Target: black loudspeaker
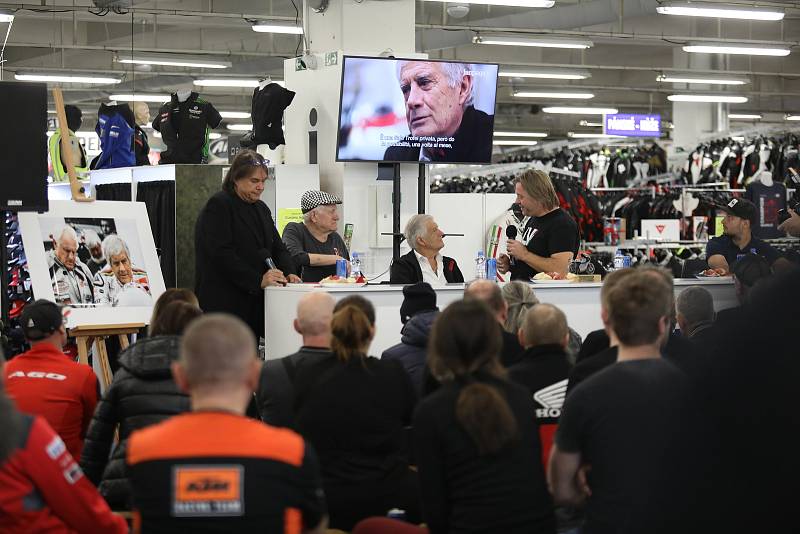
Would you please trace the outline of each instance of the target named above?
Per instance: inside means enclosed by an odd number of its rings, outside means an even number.
[[[47,86],[43,83],[0,82],[0,99],[2,103],[4,126],[0,128],[0,210],[46,212],[49,208],[47,193],[47,177],[48,173],[47,152]]]

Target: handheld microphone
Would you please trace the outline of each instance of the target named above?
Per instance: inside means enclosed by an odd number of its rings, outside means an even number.
[[[505,230],[506,236],[509,240],[516,240],[518,232],[517,226],[513,225],[508,225]],[[510,261],[509,263],[512,267],[515,263],[515,259],[513,256],[509,255]]]

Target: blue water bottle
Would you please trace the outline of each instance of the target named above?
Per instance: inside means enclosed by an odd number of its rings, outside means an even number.
[[[486,275],[486,279],[492,281],[496,281],[497,277],[497,262],[496,258],[489,258],[486,262],[486,269],[487,273]]]
[[[343,259],[338,259],[336,262],[336,275],[340,278],[347,278],[347,260]]]

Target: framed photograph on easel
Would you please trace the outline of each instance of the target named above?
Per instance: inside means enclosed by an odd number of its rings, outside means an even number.
[[[100,201],[89,203],[69,201],[51,201],[49,211],[45,213],[24,213],[19,215],[19,224],[28,261],[34,298],[44,298],[72,308],[68,317],[69,325],[148,323],[154,303],[165,287],[145,205],[143,203]]]

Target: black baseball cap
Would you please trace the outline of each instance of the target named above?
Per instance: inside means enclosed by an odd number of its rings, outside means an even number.
[[[746,199],[740,198],[734,198],[720,208],[725,212],[737,217],[748,220],[752,223],[754,223],[756,219],[756,207],[753,203]]]
[[[48,337],[58,330],[64,323],[61,307],[53,302],[43,299],[38,299],[24,307],[21,316],[21,323],[25,337],[30,341],[36,341],[44,339]]]

